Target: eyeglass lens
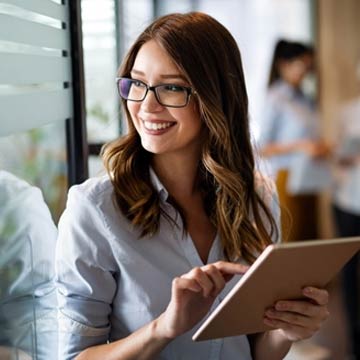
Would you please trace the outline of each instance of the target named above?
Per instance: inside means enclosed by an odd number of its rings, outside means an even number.
[[[159,85],[152,88],[150,90],[154,89],[157,99],[159,103],[165,106],[184,106],[187,104],[189,95],[187,88],[179,85],[173,84],[166,84],[162,85]],[[146,84],[141,81],[133,79],[121,78],[118,83],[119,88],[119,92],[122,97],[127,100],[134,101],[141,101],[145,98],[149,88]]]

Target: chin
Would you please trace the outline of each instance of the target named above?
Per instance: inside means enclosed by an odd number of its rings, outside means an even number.
[[[165,150],[163,146],[155,144],[151,144],[142,142],[142,147],[148,152],[154,154],[161,154],[165,152],[167,151]]]

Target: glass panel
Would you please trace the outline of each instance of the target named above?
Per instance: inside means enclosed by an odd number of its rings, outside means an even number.
[[[44,125],[53,121],[64,120],[72,116],[71,62],[68,55],[70,48],[69,26],[64,21],[64,15],[68,10],[68,5],[61,5],[51,1],[40,0],[30,2],[22,9],[20,1],[0,3],[0,60],[1,68],[7,70],[0,75],[0,95],[1,123],[0,136]],[[33,12],[42,5],[44,10],[41,14]]]
[[[57,231],[56,224],[64,208],[67,189],[67,165],[65,119],[72,117],[72,102],[70,46],[68,19],[68,2],[40,0],[26,1],[10,0],[0,2],[0,68],[7,69],[0,74],[0,106],[1,110],[0,147],[0,359],[30,359],[45,360],[57,358],[57,307],[54,280],[54,260]]]
[[[1,197],[2,202],[0,230],[0,243],[2,256],[0,258],[0,278],[1,282],[0,295],[0,321],[1,325],[0,336],[0,359],[6,359],[31,358],[35,359],[36,353],[35,349],[36,335],[35,331],[36,323],[36,319],[35,315],[36,309],[35,298],[33,258],[30,238],[23,233],[19,237],[19,232],[16,228],[19,220],[17,215],[21,212],[20,208],[15,209],[13,205],[15,200],[12,193],[10,202],[6,195],[11,193],[11,188],[15,188],[19,191],[18,180],[10,174],[0,170],[0,188],[3,193]],[[21,196],[21,202],[27,200],[25,196]]]
[[[85,0],[81,1],[83,32],[84,60],[86,84],[86,100],[87,122],[88,139],[89,143],[102,143],[116,138],[120,132],[119,128],[118,99],[116,91],[115,80],[117,67],[115,17],[114,0],[108,0],[94,1]]]
[[[48,205],[52,214],[54,220],[56,223],[65,205],[65,201],[67,186],[66,142],[65,135],[65,122],[57,122],[22,133],[12,135],[0,138],[0,170],[6,170],[42,190],[45,201]]]
[[[3,40],[40,46],[57,48],[62,49],[69,49],[69,35],[68,30],[45,25],[26,20],[5,14],[0,14],[0,31],[2,34],[1,39]]]
[[[2,0],[2,3],[12,4],[26,9],[33,12],[66,22],[68,18],[68,12],[66,6],[63,4],[61,4],[61,0],[57,0],[57,4],[54,0],[34,0],[30,1],[18,0]]]
[[[0,329],[0,358],[4,358],[7,352],[11,354],[13,359],[22,359],[27,358],[43,360],[54,358],[57,348],[56,294],[53,282],[54,272],[54,255],[57,229],[51,218],[50,212],[38,188],[32,186],[7,171],[0,170],[0,191],[1,195],[0,224],[0,244],[1,248],[0,265],[0,281],[1,285],[0,298],[0,321],[2,325]]]
[[[101,158],[99,156],[91,155],[93,156],[89,156],[89,175],[90,177],[97,176],[105,174],[105,170],[103,166]]]
[[[69,57],[43,56],[33,55],[27,54],[19,57],[19,54],[5,53],[0,53],[0,62],[7,71],[0,73],[0,83],[5,84],[26,84],[28,85],[41,82],[47,83],[48,82],[71,82],[71,61]]]
[[[194,4],[194,0],[185,0],[174,2],[176,1],[158,0],[157,2],[157,6],[156,13],[157,11],[157,16],[160,16],[164,14],[171,13],[180,12],[178,13],[188,12],[194,10],[195,5]],[[218,7],[220,7],[219,4],[218,2]]]
[[[0,358],[7,356],[12,359],[33,359],[44,360],[56,358],[57,340],[56,294],[54,284],[54,258],[57,233],[56,224],[64,208],[67,189],[65,123],[58,122],[22,133],[0,138],[0,284],[0,324]]]
[[[122,10],[120,14],[119,24],[121,28],[122,39],[120,39],[121,43],[121,49],[126,53],[129,48],[140,33],[150,22],[153,18],[154,14],[153,1],[145,0],[131,1],[133,0],[122,0]],[[125,54],[121,54],[121,58],[122,56]]]
[[[48,123],[52,121],[62,121],[72,116],[72,89],[48,89],[44,83],[37,92],[32,89],[37,87],[30,86],[31,90],[20,92],[18,87],[14,87],[15,93],[2,95],[1,93],[2,87],[0,84],[0,106],[3,114],[8,114],[5,120],[2,115],[0,120],[4,121],[0,130],[0,137],[13,132],[21,131]],[[44,104],[40,108],[39,104]],[[24,89],[28,88],[24,86]]]

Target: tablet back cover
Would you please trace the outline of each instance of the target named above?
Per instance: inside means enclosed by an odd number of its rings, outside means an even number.
[[[347,262],[360,248],[360,237],[325,240],[306,241],[271,245],[267,247],[246,273],[205,321],[194,335],[192,340],[196,341],[261,332],[270,329],[263,322],[263,317],[266,309],[272,306],[277,300],[296,299],[303,298],[301,289],[306,286],[325,287]]]

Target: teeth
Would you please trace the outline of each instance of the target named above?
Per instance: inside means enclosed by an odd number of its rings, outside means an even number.
[[[171,126],[173,124],[169,122],[165,123],[155,123],[147,121],[144,121],[145,128],[147,128],[149,130],[158,130],[165,129]]]

